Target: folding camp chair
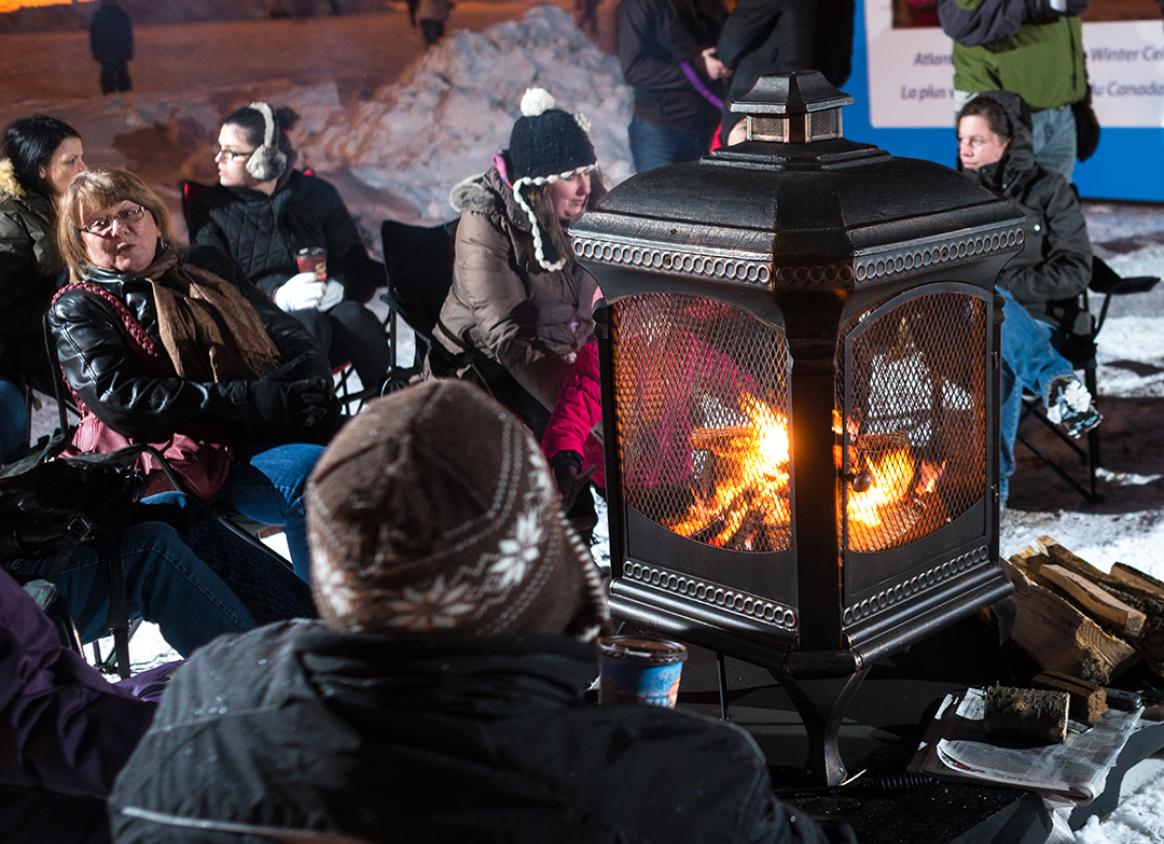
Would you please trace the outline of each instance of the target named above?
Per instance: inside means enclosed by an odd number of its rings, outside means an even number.
[[[1069,322],[1056,326],[1051,338],[1052,345],[1083,375],[1085,385],[1093,397],[1098,397],[1097,365],[1097,338],[1107,317],[1112,297],[1148,292],[1161,280],[1156,276],[1121,277],[1101,258],[1095,256],[1089,289],[1080,294],[1078,307],[1070,313]],[[1021,444],[1089,503],[1100,502],[1102,498],[1098,491],[1098,471],[1101,464],[1100,440],[1102,425],[1088,432],[1082,444],[1066,435],[1060,427],[1047,419],[1041,403],[1032,396],[1025,402],[1017,438]],[[1023,427],[1027,420],[1040,424],[1071,450],[1083,469],[1083,479],[1069,466],[1065,466],[1037,445]],[[1103,298],[1097,315],[1091,310],[1089,292]]]

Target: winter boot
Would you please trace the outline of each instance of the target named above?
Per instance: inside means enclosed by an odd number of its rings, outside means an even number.
[[[1063,427],[1069,436],[1076,438],[1099,425],[1103,418],[1095,406],[1091,395],[1082,382],[1074,376],[1059,376],[1051,381],[1047,403],[1047,417],[1050,421]]]

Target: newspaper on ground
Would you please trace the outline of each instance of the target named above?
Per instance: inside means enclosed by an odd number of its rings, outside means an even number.
[[[1140,717],[1140,710],[1129,712],[1110,710],[1091,727],[1071,720],[1067,738],[1063,743],[1033,746],[992,736],[986,730],[984,722],[984,692],[979,689],[972,688],[946,696],[910,764],[910,769],[942,777],[1028,789],[1046,796],[1060,797],[1077,804],[1087,804],[1103,791],[1107,774],[1135,729]]]

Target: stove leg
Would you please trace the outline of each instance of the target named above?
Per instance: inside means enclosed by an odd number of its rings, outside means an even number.
[[[805,767],[810,782],[836,787],[848,776],[839,751],[839,730],[844,712],[868,672],[867,667],[850,675],[836,678],[799,679],[780,672],[774,672],[795,704],[806,729],[809,746]]]
[[[731,717],[728,709],[727,698],[727,684],[725,664],[725,658],[722,652],[717,651],[716,656],[720,712],[721,720],[730,721]]]

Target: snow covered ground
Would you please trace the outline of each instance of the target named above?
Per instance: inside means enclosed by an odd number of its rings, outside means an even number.
[[[0,71],[0,123],[43,109],[64,118],[83,131],[90,164],[125,164],[146,176],[178,212],[178,178],[212,179],[211,149],[221,116],[257,97],[294,106],[302,116],[294,135],[302,160],[340,187],[374,250],[381,218],[436,222],[451,218],[446,192],[460,178],[483,170],[506,139],[522,89],[535,83],[549,88],[564,106],[590,116],[601,163],[611,183],[631,172],[625,136],[631,101],[614,59],[573,28],[560,3],[525,12],[526,3],[462,1],[453,12],[453,32],[443,45],[426,53],[399,5],[387,13],[315,19],[308,24],[285,21],[239,21],[139,28],[135,94],[101,99],[91,94],[96,74],[79,32],[0,36],[7,57]],[[1114,302],[1100,339],[1100,405],[1103,412],[1103,503],[1090,506],[1046,470],[1023,456],[1001,524],[1003,554],[1012,553],[1047,533],[1103,569],[1120,560],[1164,579],[1164,378],[1164,288]],[[1088,204],[1086,211],[1095,248],[1122,274],[1164,274],[1164,212],[1154,207]],[[1089,828],[1079,839],[1090,843],[1164,841],[1164,784],[1141,780],[1111,819]],[[134,656],[150,663],[170,653],[153,628],[134,638]],[[406,337],[401,352],[411,360],[411,339]]]

